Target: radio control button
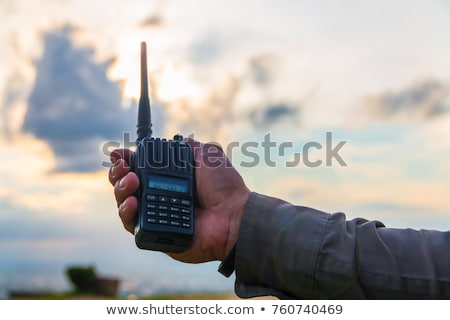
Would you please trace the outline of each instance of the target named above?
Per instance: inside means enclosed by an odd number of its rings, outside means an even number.
[[[167,203],[169,201],[168,197],[164,196],[159,196],[159,202],[163,203]]]
[[[172,221],[171,220],[170,225],[175,226],[181,226],[181,223],[177,221]]]
[[[182,217],[180,215],[176,214],[170,214],[170,218],[173,219],[181,219]]]
[[[190,206],[191,204],[192,203],[188,200],[182,199],[181,202],[182,205],[185,206]]]
[[[158,222],[160,224],[166,224],[166,226],[169,222],[167,220],[159,219]]]
[[[178,204],[180,203],[180,199],[178,198],[171,197],[170,199],[170,203],[173,204]]]
[[[190,221],[192,219],[188,216],[181,216],[181,219],[186,221]]]
[[[159,217],[165,217],[165,218],[169,216],[169,214],[164,212],[160,212],[159,215]]]
[[[182,223],[182,227],[186,228],[190,228],[191,225],[188,223]]]
[[[180,208],[171,206],[170,209],[171,212],[181,212],[181,209]]]
[[[167,210],[165,211],[169,210],[169,207],[165,205],[160,205],[159,204],[158,209],[163,210]]]
[[[157,223],[157,220],[153,218],[149,218],[148,220],[147,218],[147,222],[152,223]]]
[[[182,208],[181,211],[183,214],[189,214],[190,216],[190,212],[191,213],[189,209]]]
[[[147,201],[156,201],[157,199],[156,195],[147,195],[146,198]]]
[[[147,215],[152,216],[157,216],[157,212],[153,211],[147,211],[147,213],[146,211]]]
[[[179,134],[175,134],[177,135],[174,135],[173,140],[178,141],[183,141],[183,136]]]

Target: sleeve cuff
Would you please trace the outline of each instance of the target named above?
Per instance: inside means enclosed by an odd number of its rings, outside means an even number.
[[[225,260],[219,265],[218,272],[219,272],[226,277],[230,277],[233,272],[234,272],[235,268],[234,266],[235,262],[236,245],[235,244]]]
[[[235,290],[238,296],[247,298],[254,296],[276,296],[283,299],[294,296],[301,297],[312,296],[314,284],[314,271],[322,238],[329,218],[328,214],[309,208],[296,206],[279,199],[258,194],[252,193],[246,205],[242,219],[237,244],[235,261],[236,277]]]

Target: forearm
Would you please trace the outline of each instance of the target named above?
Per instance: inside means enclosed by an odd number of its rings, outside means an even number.
[[[236,292],[241,298],[262,295],[274,295],[284,298],[318,299],[323,298],[349,299],[368,298],[401,298],[450,297],[450,254],[441,257],[450,245],[450,233],[438,232],[388,229],[378,222],[361,219],[347,221],[342,213],[329,214],[309,208],[292,205],[281,200],[252,193],[247,203],[243,217],[237,244],[235,267],[236,271]],[[411,250],[410,246],[418,246],[418,250]]]

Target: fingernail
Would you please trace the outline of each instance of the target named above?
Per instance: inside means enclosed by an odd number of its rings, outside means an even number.
[[[115,171],[116,167],[114,163],[111,168],[111,177],[114,178],[115,178],[116,174]]]
[[[119,189],[124,189],[126,185],[126,181],[124,176],[119,182]]]
[[[124,212],[126,210],[127,204],[127,200],[129,199],[126,199],[120,204],[119,209],[120,212]]]

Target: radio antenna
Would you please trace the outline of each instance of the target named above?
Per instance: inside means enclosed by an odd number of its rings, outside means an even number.
[[[141,41],[141,89],[139,103],[138,111],[137,134],[137,138],[136,142],[140,142],[143,138],[152,136],[152,129],[150,105],[148,90],[147,62],[147,56],[146,43]]]

